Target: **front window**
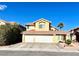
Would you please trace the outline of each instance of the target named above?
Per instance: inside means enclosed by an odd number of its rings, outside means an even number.
[[[44,28],[45,26],[45,24],[39,24],[39,28]]]

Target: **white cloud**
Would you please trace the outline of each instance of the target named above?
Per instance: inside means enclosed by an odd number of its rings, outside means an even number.
[[[4,10],[8,7],[6,5],[0,5],[0,10]]]

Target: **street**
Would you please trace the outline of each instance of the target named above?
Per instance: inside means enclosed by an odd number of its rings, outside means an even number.
[[[1,51],[0,52],[0,56],[79,56],[79,53],[75,52],[52,52],[40,51],[10,51],[4,50],[6,51],[3,50]]]

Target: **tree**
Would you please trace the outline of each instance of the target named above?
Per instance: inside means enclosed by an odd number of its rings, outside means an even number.
[[[7,24],[9,25],[1,25],[0,28],[0,45],[8,45],[13,44],[19,42],[23,41],[22,40],[22,35],[20,34],[22,30],[21,30],[19,25],[15,24],[17,25],[13,25]]]
[[[61,23],[59,23],[57,27],[59,27],[61,31],[61,29],[65,26],[64,25],[61,21]]]
[[[61,21],[61,23],[59,23],[57,27],[59,27],[61,31],[61,29],[65,26],[64,25]],[[59,34],[59,38],[61,41],[61,36]]]
[[[0,45],[4,45],[8,44],[8,41],[11,31],[10,32],[10,27],[2,25],[0,27]]]

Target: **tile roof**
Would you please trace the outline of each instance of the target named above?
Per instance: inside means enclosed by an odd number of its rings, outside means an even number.
[[[60,34],[65,35],[69,33],[70,32],[58,31],[25,31],[20,34],[22,34],[33,35],[37,34],[40,35],[40,34],[47,35],[52,34],[50,35],[56,34]]]
[[[75,27],[77,28],[74,28],[68,31],[70,32],[75,30],[79,30],[79,27]]]
[[[46,20],[48,19],[41,18],[39,19],[34,22],[33,23],[43,20],[48,22],[51,23],[51,21]]]
[[[34,23],[29,23],[25,25],[34,26]]]

